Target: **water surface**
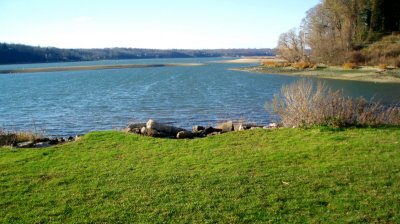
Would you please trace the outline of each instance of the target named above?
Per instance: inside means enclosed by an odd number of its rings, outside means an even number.
[[[270,101],[274,94],[278,93],[282,85],[291,83],[299,78],[287,76],[257,74],[228,70],[231,68],[248,65],[213,63],[223,58],[204,59],[153,59],[40,64],[10,65],[0,66],[0,69],[12,69],[60,66],[130,64],[198,63],[204,63],[204,66],[182,67],[168,67],[117,69],[86,71],[69,71],[0,75],[0,126],[9,130],[30,130],[39,131],[54,136],[65,136],[85,133],[94,130],[101,130],[125,127],[128,122],[144,122],[150,118],[189,129],[193,125],[214,125],[221,120],[243,120],[262,124],[266,124],[277,119],[272,113],[265,110],[264,106],[265,102]],[[400,84],[381,84],[347,81],[325,80],[332,88],[343,88],[346,94],[353,96],[375,97],[386,102],[400,102]]]

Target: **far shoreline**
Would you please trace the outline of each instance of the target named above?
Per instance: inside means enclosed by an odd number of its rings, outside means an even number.
[[[0,70],[0,74],[9,74],[26,73],[49,72],[66,71],[70,71],[93,70],[116,69],[136,68],[140,68],[163,67],[174,67],[197,66],[201,66],[204,64],[198,63],[170,63],[172,64],[166,63],[168,64],[132,64],[110,65],[102,65],[80,66],[70,66],[56,67],[34,68],[18,69],[14,69]]]
[[[299,77],[318,78],[327,79],[342,80],[353,81],[370,82],[379,83],[389,83],[400,84],[400,69],[381,69],[374,67],[370,66],[366,66],[355,69],[344,69],[338,66],[328,66],[323,68],[309,69],[298,69],[283,67],[271,67],[263,66],[260,64],[264,61],[277,61],[281,60],[270,56],[269,60],[265,58],[243,58],[229,61],[225,61],[225,63],[240,64],[248,64],[245,62],[251,62],[260,65],[256,66],[237,68],[233,68],[229,70],[263,74],[278,75],[294,76]]]

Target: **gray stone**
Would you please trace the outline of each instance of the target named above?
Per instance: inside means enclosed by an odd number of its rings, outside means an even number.
[[[146,125],[146,123],[130,123],[129,125],[128,123],[127,131],[130,132],[137,133],[138,129],[140,131],[142,127],[145,127]]]
[[[179,139],[184,139],[193,138],[193,134],[191,132],[185,131],[181,131],[177,133],[176,138]]]
[[[161,138],[165,137],[169,137],[166,133],[157,131],[158,130],[152,129],[145,128],[143,131],[145,131],[141,134],[152,137],[157,137]],[[173,137],[175,137],[174,135]]]
[[[212,127],[208,127],[204,130],[204,134],[207,135],[214,133],[218,133],[222,132],[222,129],[217,129]]]
[[[192,131],[193,133],[197,133],[205,130],[205,127],[197,125],[192,127]]]
[[[56,138],[52,139],[51,139],[47,142],[51,145],[55,145],[59,143],[59,140]]]
[[[222,130],[220,131],[223,133],[234,131],[234,128],[233,121],[229,121],[219,124],[217,128]]]
[[[160,123],[157,122],[153,120],[149,120],[146,124],[146,128],[150,130],[155,130],[159,132],[165,133],[167,135],[176,137],[174,136],[176,136],[178,132],[182,131],[186,131],[187,130],[183,129],[168,125]]]
[[[35,147],[39,148],[50,147],[51,145],[47,142],[40,142],[38,143],[37,144],[36,142]]]
[[[33,148],[35,145],[33,141],[29,141],[25,142],[17,143],[17,147],[20,148]]]
[[[242,124],[240,125],[239,125],[238,129],[239,131],[248,130],[254,128],[252,129],[257,128],[261,128],[263,127],[255,124]]]
[[[267,126],[270,128],[277,128],[278,126],[278,124],[276,123],[271,123]]]

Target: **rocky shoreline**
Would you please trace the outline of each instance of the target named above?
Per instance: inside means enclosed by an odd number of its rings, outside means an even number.
[[[17,148],[43,148],[74,141],[79,140],[80,136],[76,136],[74,137],[70,136],[65,138],[63,137],[54,138],[42,137],[27,141],[19,142],[16,141],[16,134],[10,133],[5,135],[0,135],[0,147],[3,146],[9,146]]]
[[[150,119],[147,123],[135,123],[129,124],[125,131],[129,133],[133,133],[146,136],[160,138],[185,139],[202,138],[215,135],[236,131],[241,131],[259,129],[270,129],[282,127],[276,123],[272,123],[267,126],[262,126],[254,124],[236,124],[232,121],[223,122],[216,127],[209,126],[207,127],[197,125],[193,126],[191,131],[161,123]]]
[[[193,126],[191,130],[181,128],[158,122],[153,120],[149,120],[145,123],[130,123],[124,130],[125,132],[151,137],[158,138],[181,139],[186,139],[203,138],[230,132],[260,129],[274,129],[279,128],[282,126],[274,122],[269,124],[270,125],[265,126],[249,123],[248,124],[242,123],[236,123],[232,121],[229,121],[221,123],[215,127],[209,126],[203,126],[197,125]],[[40,137],[32,138],[32,140],[19,142],[17,139],[17,134],[13,133],[2,133],[0,136],[0,146],[9,146],[17,148],[43,148],[76,141],[80,139],[80,136],[58,137],[48,138],[50,137]]]

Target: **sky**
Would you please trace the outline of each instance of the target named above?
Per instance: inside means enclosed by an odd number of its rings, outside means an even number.
[[[120,47],[168,49],[209,49],[232,48],[272,48],[276,47],[279,35],[294,27],[298,27],[307,10],[318,4],[320,0],[0,0],[0,42],[23,44],[46,47],[73,48],[97,48]]]

